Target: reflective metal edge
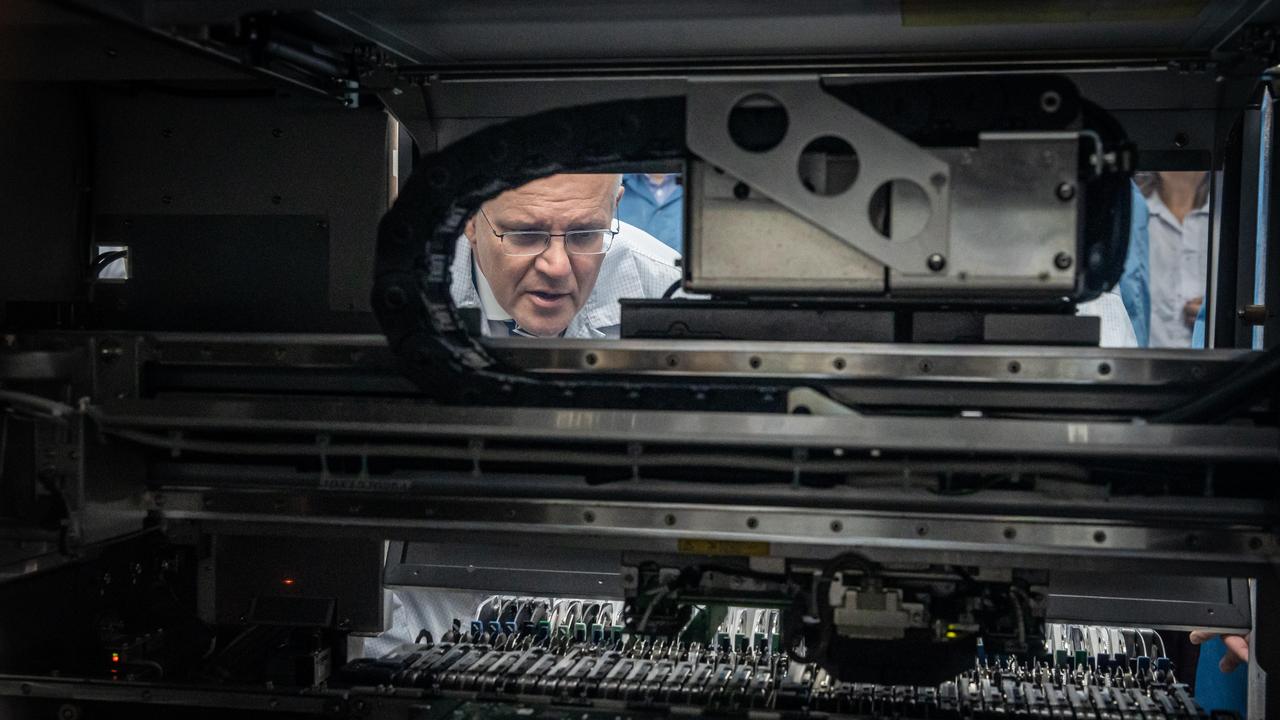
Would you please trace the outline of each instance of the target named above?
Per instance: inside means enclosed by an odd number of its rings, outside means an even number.
[[[767,543],[775,556],[825,556],[835,548],[853,546],[873,554],[879,551],[904,551],[919,562],[928,552],[944,553],[958,563],[973,554],[1005,554],[1039,558],[1045,567],[1056,568],[1084,558],[1094,568],[1103,560],[1140,560],[1164,574],[1191,572],[1197,562],[1213,564],[1220,570],[1233,563],[1239,566],[1270,564],[1280,555],[1280,540],[1260,528],[1181,522],[1175,525],[1075,518],[1042,519],[1028,516],[955,517],[944,514],[869,512],[817,508],[789,509],[681,504],[515,500],[493,507],[465,498],[439,498],[423,503],[404,502],[399,517],[371,517],[358,512],[308,516],[306,497],[297,495],[292,502],[273,502],[263,493],[215,493],[169,491],[162,509],[165,519],[250,524],[269,531],[375,530],[390,537],[407,530],[430,531],[433,541],[447,542],[452,533],[465,542],[481,542],[478,533],[492,533],[509,544],[524,536],[540,544],[557,535],[556,543],[593,548],[676,552],[680,538]]]
[[[1276,428],[1030,419],[875,416],[830,416],[716,412],[511,408],[443,407],[414,402],[282,399],[255,398],[204,400],[119,400],[103,404],[101,422],[108,429],[269,431],[362,434],[377,437],[528,440],[537,442],[620,443],[660,443],[681,446],[742,446],[758,448],[816,448],[914,453],[964,452],[1036,457],[1103,457],[1280,462],[1280,431]]]
[[[942,381],[1119,385],[1154,385],[1203,382],[1224,375],[1250,356],[1248,351],[1202,351],[1032,346],[857,344],[778,342],[621,340],[604,343],[586,340],[541,340],[536,343],[514,339],[489,339],[487,343],[499,359],[532,372],[779,378],[882,379],[937,382]]]

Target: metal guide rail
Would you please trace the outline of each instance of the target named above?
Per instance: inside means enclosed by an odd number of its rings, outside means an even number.
[[[1184,685],[1177,683],[1169,658],[1111,656],[1073,657],[1061,664],[1023,664],[1009,659],[983,664],[935,687],[836,682],[817,668],[796,663],[766,647],[743,652],[675,644],[595,645],[584,643],[556,648],[521,643],[515,648],[462,642],[406,646],[380,659],[355,659],[340,671],[337,682],[355,687],[416,688],[429,692],[473,692],[478,699],[520,700],[539,696],[588,708],[602,701],[622,702],[629,711],[647,709],[673,714],[718,714],[754,711],[766,717],[769,711],[830,713],[860,717],[936,718],[1036,717],[1093,718],[1207,718]]]

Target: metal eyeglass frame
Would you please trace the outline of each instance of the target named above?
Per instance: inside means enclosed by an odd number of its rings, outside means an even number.
[[[573,230],[562,233],[553,233],[529,230],[498,232],[496,228],[481,207],[478,212],[485,220],[491,231],[498,239],[505,255],[516,257],[536,257],[549,249],[552,237],[559,237],[564,240],[565,252],[570,255],[589,256],[606,254],[612,245],[612,241],[620,231],[612,228],[617,223],[616,214],[617,207],[615,203],[611,213],[612,219],[610,229],[595,229]],[[604,233],[608,235],[604,249],[598,252],[576,252],[570,249],[570,245],[567,241],[568,236],[587,233]],[[524,253],[514,253],[508,252],[505,238],[511,235],[538,235],[545,236],[545,241],[541,249],[536,252]]]

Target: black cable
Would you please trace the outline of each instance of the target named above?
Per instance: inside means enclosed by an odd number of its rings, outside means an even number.
[[[664,299],[670,299],[674,294],[682,285],[682,280],[677,280],[666,289],[661,297]]]
[[[96,278],[100,272],[113,262],[128,257],[128,250],[114,250],[101,253],[95,257],[91,265],[90,273],[92,277]]]
[[[827,578],[833,578],[836,573],[849,569],[860,570],[865,576],[872,577],[879,575],[880,571],[880,566],[865,556],[853,551],[848,551],[834,557],[825,564],[822,569],[822,575]]]
[[[1267,383],[1273,381],[1280,370],[1280,344],[1277,344],[1214,385],[1195,399],[1179,407],[1164,412],[1150,419],[1155,423],[1216,422],[1241,405],[1254,399],[1256,390]]]

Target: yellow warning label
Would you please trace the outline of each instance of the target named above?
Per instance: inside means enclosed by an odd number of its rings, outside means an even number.
[[[683,554],[691,554],[721,556],[739,556],[756,557],[769,555],[770,547],[768,542],[715,540],[707,539],[682,538],[678,540],[678,551]]]
[[[972,0],[961,3],[954,0],[901,0],[901,14],[903,27],[959,26],[1014,24],[1167,21],[1189,20],[1198,16],[1207,4],[1207,0],[1035,0]]]

